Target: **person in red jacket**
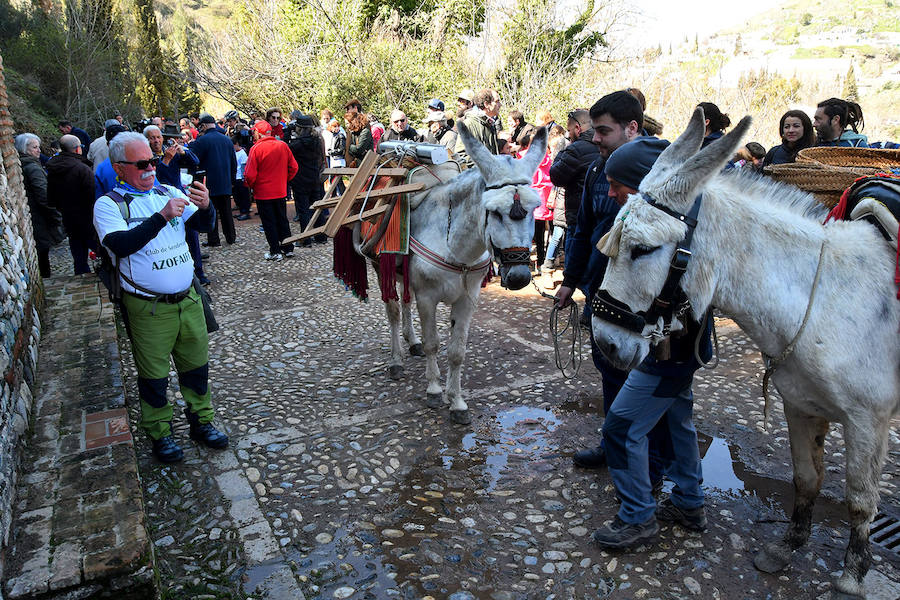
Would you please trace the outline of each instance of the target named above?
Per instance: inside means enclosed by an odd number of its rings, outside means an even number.
[[[269,252],[263,257],[267,260],[279,261],[293,256],[293,244],[282,244],[281,240],[288,238],[291,234],[286,212],[287,183],[298,173],[298,165],[290,149],[286,143],[273,137],[271,125],[265,121],[259,121],[254,126],[253,133],[255,142],[250,151],[244,173],[245,184],[252,189],[265,235],[269,246]]]

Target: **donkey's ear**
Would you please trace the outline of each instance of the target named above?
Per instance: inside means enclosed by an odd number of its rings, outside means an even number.
[[[703,109],[698,106],[694,111],[687,127],[680,137],[661,153],[655,164],[661,167],[680,164],[686,161],[700,149],[705,133],[705,118]]]
[[[546,126],[538,126],[536,131],[525,157],[520,162],[527,172],[528,178],[532,177],[545,156],[547,139],[548,135]]]
[[[487,181],[492,173],[494,166],[494,157],[486,147],[469,132],[462,120],[457,122],[457,131],[462,140],[465,149],[468,155],[479,169],[484,180]]]
[[[710,144],[685,162],[670,179],[666,186],[669,191],[673,192],[683,200],[692,200],[693,193],[709,179],[723,168],[738,148],[742,139],[750,127],[753,119],[749,116],[745,116],[728,134]]]

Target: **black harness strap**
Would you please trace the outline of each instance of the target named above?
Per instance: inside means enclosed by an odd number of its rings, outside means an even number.
[[[672,257],[668,274],[662,289],[651,305],[648,311],[633,312],[626,304],[614,298],[605,290],[598,290],[592,300],[591,306],[593,314],[602,319],[631,331],[642,335],[646,325],[655,325],[660,317],[664,318],[663,335],[668,335],[674,317],[681,317],[691,306],[680,284],[692,256],[690,249],[694,232],[702,202],[702,194],[697,197],[689,212],[685,215],[659,203],[647,194],[642,194],[642,198],[649,204],[686,224],[687,230],[685,237],[679,242]]]
[[[664,319],[664,328],[669,329],[673,316],[683,315],[689,305],[686,295],[680,285],[681,280],[686,271],[692,255],[690,249],[702,201],[702,194],[696,198],[687,215],[682,215],[665,206],[658,203],[650,196],[643,195],[644,199],[652,206],[661,210],[685,223],[687,227],[686,235],[677,246],[670,263],[669,273],[661,291],[655,299],[647,315],[647,322],[653,324],[661,315]]]

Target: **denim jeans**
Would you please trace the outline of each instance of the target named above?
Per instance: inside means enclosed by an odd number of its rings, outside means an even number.
[[[667,419],[659,419],[648,435],[648,466],[651,485],[661,481],[673,459],[672,446]],[[624,385],[630,373],[615,368],[602,354],[591,335],[591,354],[594,365],[601,374],[604,413],[608,419],[614,402]],[[584,311],[590,321],[591,315],[590,306],[587,302]],[[600,442],[601,447],[608,452],[605,437]]]
[[[561,244],[564,235],[567,230],[563,227],[556,225],[553,230],[546,253],[546,261],[554,261]]]
[[[671,497],[674,504],[682,509],[692,509],[702,506],[704,497],[700,484],[702,475],[696,432],[692,420],[692,389],[693,371],[679,377],[665,377],[632,370],[612,406],[603,427],[608,469],[621,501],[618,517],[626,523],[644,523],[656,513],[656,503],[653,497],[648,466],[648,435],[658,421],[665,420],[668,425],[674,458],[665,475],[675,484]]]

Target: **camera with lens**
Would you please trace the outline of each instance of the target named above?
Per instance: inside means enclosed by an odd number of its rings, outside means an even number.
[[[138,132],[143,132],[144,128],[152,124],[151,119],[149,118],[144,118],[132,124],[132,130]]]

